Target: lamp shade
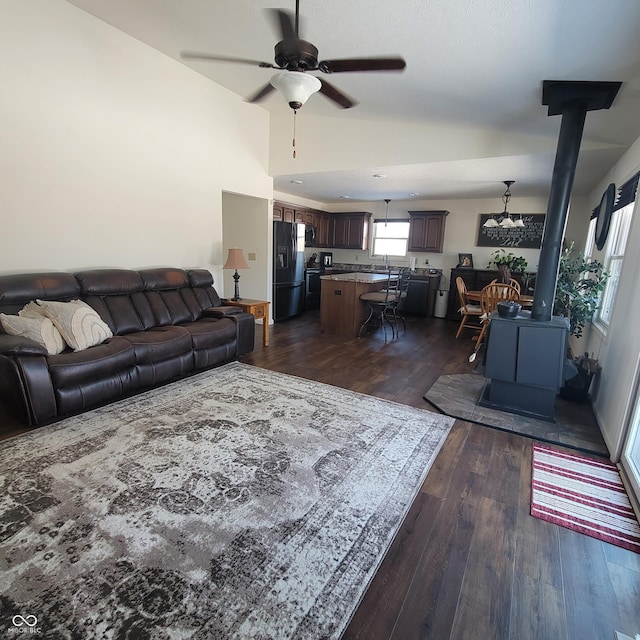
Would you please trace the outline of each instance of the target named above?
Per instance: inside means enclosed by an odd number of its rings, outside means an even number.
[[[283,94],[290,107],[295,110],[299,109],[308,99],[312,94],[320,90],[322,85],[319,79],[314,76],[302,72],[290,71],[284,71],[276,74],[271,78],[270,83]]]
[[[492,217],[488,218],[483,225],[483,227],[487,228],[491,228],[498,227],[499,225],[497,221]]]
[[[227,259],[222,269],[247,269],[249,268],[244,258],[243,254],[243,250],[240,248],[228,248],[228,254]]]
[[[509,215],[507,216],[499,223],[502,228],[514,228],[517,226],[516,225]]]

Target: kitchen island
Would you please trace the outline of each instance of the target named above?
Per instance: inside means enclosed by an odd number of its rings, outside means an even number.
[[[360,272],[321,276],[321,329],[323,333],[348,337],[357,337],[361,326],[368,314],[368,306],[359,299],[363,293],[384,289],[389,277],[385,274]]]

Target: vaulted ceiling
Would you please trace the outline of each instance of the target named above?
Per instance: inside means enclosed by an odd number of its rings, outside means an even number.
[[[334,73],[329,81],[360,102],[356,107],[342,111],[320,94],[313,95],[297,116],[323,131],[340,130],[345,146],[350,144],[348,129],[367,127],[374,137],[385,127],[415,127],[416,132],[441,131],[441,140],[452,140],[450,154],[436,153],[425,144],[423,157],[415,151],[400,161],[396,153],[390,165],[363,153],[357,163],[331,169],[314,165],[313,161],[284,163],[273,168],[274,186],[278,190],[325,202],[337,202],[345,194],[356,200],[500,197],[502,180],[515,179],[514,194],[541,197],[549,192],[560,117],[549,117],[541,102],[543,80],[598,80],[624,82],[611,110],[588,113],[573,192],[587,195],[640,133],[640,3],[636,0],[468,0],[300,0],[301,36],[318,47],[321,59],[399,54],[408,62],[404,73]],[[181,60],[180,51],[198,51],[272,62],[278,35],[265,9],[273,6],[294,11],[295,0],[98,0],[67,0],[86,11],[246,98],[269,80],[274,70],[233,63]],[[269,110],[275,123],[272,145],[282,144],[276,132],[290,122],[291,112],[282,97],[275,92],[254,108]],[[468,136],[448,135],[459,131],[469,132]],[[289,133],[283,147],[292,144]]]

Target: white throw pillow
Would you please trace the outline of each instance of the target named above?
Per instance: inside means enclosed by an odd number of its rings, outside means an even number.
[[[0,322],[8,335],[21,336],[32,340],[46,348],[48,354],[53,355],[61,353],[66,347],[65,342],[60,333],[49,318],[41,316],[35,318],[20,316],[12,316],[4,314],[0,314]]]
[[[35,302],[30,302],[22,308],[18,313],[19,317],[32,318],[47,318],[46,311]]]
[[[67,344],[75,351],[80,351],[101,343],[113,336],[112,332],[109,327],[92,307],[78,299],[68,302],[61,302],[37,300],[38,305],[42,307],[47,315],[60,332]]]

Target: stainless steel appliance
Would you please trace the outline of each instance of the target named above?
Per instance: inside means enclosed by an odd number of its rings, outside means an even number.
[[[333,267],[333,256],[332,252],[320,252],[320,264],[321,268],[326,269]]]
[[[304,262],[305,224],[274,222],[274,240],[273,297],[273,316],[275,322],[281,321],[299,314],[303,311],[305,291]]]
[[[305,271],[305,279],[306,285],[304,309],[306,311],[317,309],[320,307],[321,285],[320,277],[324,272],[324,270],[319,268],[307,268]]]

